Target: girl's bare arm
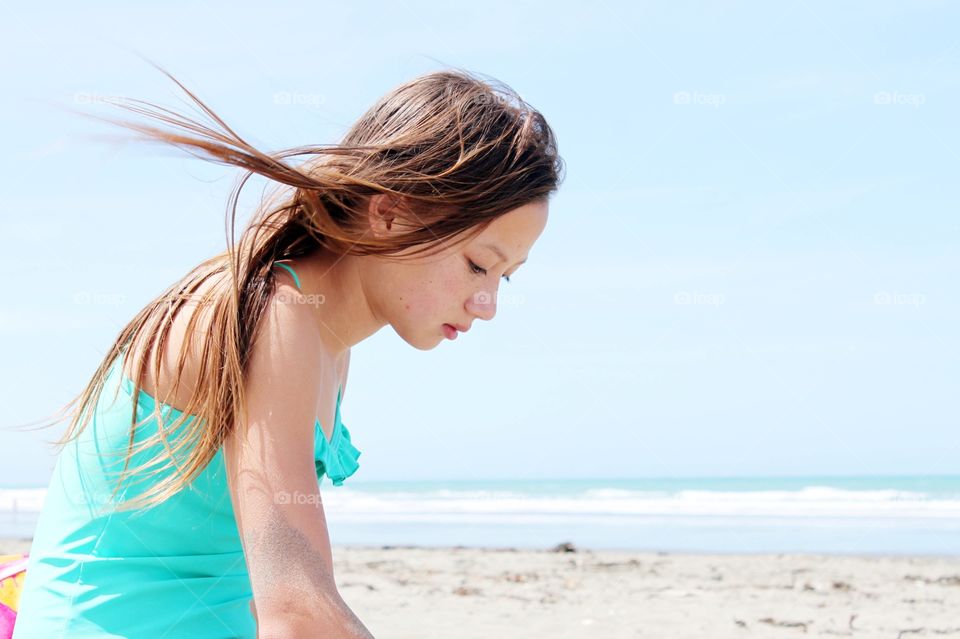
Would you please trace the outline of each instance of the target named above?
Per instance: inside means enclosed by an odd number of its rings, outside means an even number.
[[[334,383],[337,377],[332,363],[323,363],[322,351],[316,341],[316,333],[293,306],[278,304],[268,307],[250,358],[246,391],[247,420],[238,424],[223,446],[231,497],[254,595],[259,637],[286,637],[319,636],[344,639],[373,638],[369,632],[342,599],[335,584],[330,543],[314,462],[314,408],[318,390],[324,383]]]

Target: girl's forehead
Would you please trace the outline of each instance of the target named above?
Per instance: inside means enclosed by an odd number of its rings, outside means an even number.
[[[548,215],[547,203],[536,202],[520,207],[495,219],[470,242],[475,246],[486,248],[502,253],[505,259],[511,263],[525,260],[526,254],[544,229]]]

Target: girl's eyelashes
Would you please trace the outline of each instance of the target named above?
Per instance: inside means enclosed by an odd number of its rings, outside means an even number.
[[[472,262],[472,260],[468,260],[469,265],[471,269],[475,274],[486,275],[487,271],[479,266]],[[509,284],[511,278],[505,275],[503,277]]]

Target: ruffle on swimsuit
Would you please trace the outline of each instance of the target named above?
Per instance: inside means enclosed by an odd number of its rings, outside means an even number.
[[[341,393],[338,389],[334,427],[330,441],[328,442],[322,429],[319,417],[315,423],[315,465],[319,481],[325,473],[337,487],[343,484],[343,480],[355,473],[359,467],[358,460],[362,452],[353,445],[349,431],[341,420],[340,407]]]

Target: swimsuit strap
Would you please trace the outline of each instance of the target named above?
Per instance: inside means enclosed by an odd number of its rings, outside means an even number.
[[[295,281],[297,288],[302,291],[299,278],[291,267],[278,261],[274,261],[273,266],[280,266],[284,268],[291,273]]]

